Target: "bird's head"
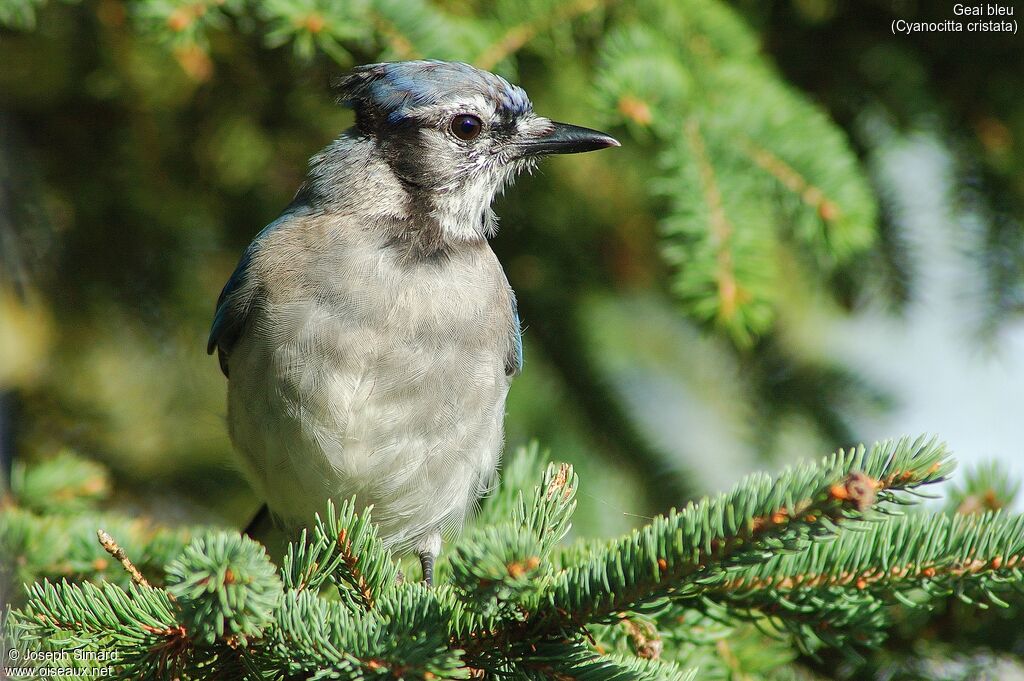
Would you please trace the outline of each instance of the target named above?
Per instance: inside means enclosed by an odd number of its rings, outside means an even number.
[[[355,109],[358,132],[372,140],[396,177],[416,200],[427,205],[426,211],[437,221],[445,239],[478,239],[492,235],[496,223],[490,205],[493,199],[521,170],[531,167],[543,155],[585,152],[620,145],[614,138],[597,131],[553,121],[535,114],[525,91],[494,74],[460,63],[433,61],[411,61],[360,66],[337,83],[341,100]]]

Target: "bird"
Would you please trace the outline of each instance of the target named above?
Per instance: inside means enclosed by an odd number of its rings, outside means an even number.
[[[355,123],[310,159],[308,174],[288,207],[250,242],[219,296],[207,345],[227,379],[227,426],[244,475],[265,503],[256,519],[297,531],[328,503],[354,499],[358,508],[370,507],[380,540],[394,553],[418,555],[425,583],[433,584],[433,567],[444,537],[457,532],[496,478],[504,437],[505,403],[512,379],[524,368],[522,332],[515,294],[489,242],[498,228],[491,202],[520,174],[546,155],[585,152],[621,145],[607,133],[551,120],[535,113],[527,92],[498,75],[458,62],[420,60],[360,65],[334,82],[340,103],[355,110]]]

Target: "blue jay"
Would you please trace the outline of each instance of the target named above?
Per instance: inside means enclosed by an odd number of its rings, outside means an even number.
[[[372,506],[380,537],[392,551],[418,553],[427,583],[444,534],[460,528],[469,509],[493,482],[503,442],[504,406],[511,379],[523,368],[522,339],[514,294],[487,240],[497,231],[491,201],[518,174],[546,154],[583,152],[619,145],[610,135],[553,121],[535,114],[525,91],[500,77],[462,63],[411,61],[360,66],[338,82],[341,100],[355,109],[355,125],[311,159],[308,176],[289,207],[250,243],[220,294],[208,344],[228,379],[228,427],[248,479],[282,526],[293,529],[309,522],[328,500],[355,497],[358,507]]]

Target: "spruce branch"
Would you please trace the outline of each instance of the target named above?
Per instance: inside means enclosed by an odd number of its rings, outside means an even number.
[[[683,668],[698,669],[702,678],[759,678],[762,673],[784,667],[796,657],[796,652],[779,630],[762,631],[754,624],[733,620],[725,621],[711,617],[706,611],[693,608],[667,607],[655,614],[623,613],[614,624],[588,626],[597,641],[596,650],[646,658],[651,656],[649,651],[653,647],[654,657],[676,663]]]
[[[214,30],[224,28],[227,23],[229,10],[235,9],[231,4],[214,0],[196,0],[191,2],[143,2],[133,3],[129,9],[134,24],[140,32],[150,36],[172,48],[179,59],[187,50],[197,50],[206,58],[209,42],[209,34]],[[188,67],[183,62],[182,67],[188,72]]]
[[[16,505],[36,513],[75,513],[91,508],[108,497],[111,489],[107,471],[95,462],[85,459],[69,451],[62,451],[57,456],[43,461],[31,467],[27,467],[21,462],[16,462],[12,471],[11,489]]]
[[[663,159],[667,173],[656,189],[668,198],[670,207],[660,226],[664,237],[662,254],[678,271],[671,284],[674,293],[692,317],[728,334],[736,345],[748,348],[757,337],[769,329],[774,319],[774,300],[778,290],[778,265],[770,255],[779,248],[779,240],[770,221],[776,209],[767,186],[772,180],[749,171],[737,157],[734,140],[736,132],[723,121],[716,121],[711,113],[697,112],[687,118],[681,135],[671,142]]]
[[[861,254],[873,244],[876,236],[877,207],[866,177],[857,171],[855,155],[847,138],[831,122],[825,114],[784,83],[770,77],[766,65],[756,68],[723,70],[715,75],[714,84],[720,91],[739,92],[763,102],[760,115],[749,116],[743,131],[736,130],[734,147],[752,171],[765,173],[774,180],[774,186],[783,190],[783,201],[777,202],[779,218],[785,220],[778,231],[792,238],[813,256],[815,265],[827,272]],[[737,120],[743,115],[744,105],[733,97],[723,98],[716,112],[727,119]]]
[[[520,526],[534,535],[539,541],[539,559],[546,559],[551,550],[564,538],[571,528],[571,519],[576,507],[575,494],[579,484],[578,478],[572,466],[565,463],[557,464],[551,463],[545,469],[540,485],[534,487],[532,494],[528,499],[520,492],[511,517],[512,524]]]
[[[710,240],[715,253],[715,264],[713,278],[717,292],[718,304],[716,315],[719,323],[728,326],[736,316],[740,305],[750,299],[750,293],[740,286],[735,277],[734,258],[731,246],[734,227],[725,212],[717,179],[700,130],[700,123],[695,117],[686,122],[684,130],[686,138],[693,152],[698,167],[702,190],[709,215],[710,231]]]
[[[1012,505],[1018,497],[1022,482],[1014,478],[1004,466],[996,462],[987,462],[967,470],[961,482],[951,490],[947,497],[946,511],[962,514],[976,514],[1003,509]]]
[[[836,202],[827,196],[823,190],[815,185],[806,177],[795,169],[785,161],[766,149],[747,139],[742,142],[740,147],[751,159],[756,165],[774,177],[788,190],[796,195],[825,221],[830,222],[834,221],[840,217],[842,213]]]
[[[538,485],[534,486],[529,496],[516,489],[514,502],[499,489],[493,504],[503,508],[511,507],[503,522],[492,525],[476,524],[477,528],[455,546],[448,561],[453,582],[468,610],[487,618],[502,613],[513,619],[522,619],[524,613],[535,608],[537,595],[547,586],[553,563],[548,559],[551,551],[570,529],[578,479],[570,464],[551,464],[547,466]],[[518,466],[520,472],[538,466],[537,447],[532,447]]]
[[[517,448],[511,455],[505,457],[499,483],[494,490],[482,499],[477,513],[470,520],[471,525],[484,527],[507,522],[517,510],[523,497],[524,490],[530,490],[545,472],[550,456],[549,452],[542,451],[537,441],[531,441],[528,445]]]
[[[118,538],[118,544],[141,574],[160,574],[167,563],[179,554],[195,529],[159,527],[142,518],[128,518],[121,514],[99,511],[95,507],[109,495],[108,473],[96,463],[87,461],[68,452],[28,467],[16,465],[14,480],[16,492],[0,510],[0,555],[11,559],[0,561],[0,583],[18,584],[46,578],[57,579],[109,581],[127,586],[132,576],[95,539],[98,526]],[[23,594],[15,593],[8,595],[15,604],[22,602]]]
[[[165,591],[131,585],[126,590],[111,584],[95,585],[88,583],[77,585],[64,581],[57,583],[43,581],[29,587],[29,603],[22,611],[14,611],[7,625],[15,630],[13,638],[22,642],[33,642],[44,650],[66,650],[72,647],[82,647],[88,650],[103,650],[115,655],[119,665],[138,670],[137,678],[165,678],[168,673],[181,669],[191,657],[192,645],[184,629],[177,623],[175,606]]]
[[[730,493],[719,495],[658,518],[654,522],[620,540],[574,553],[564,569],[555,574],[535,607],[530,604],[514,618],[501,621],[479,620],[477,629],[463,628],[455,632],[453,643],[466,651],[466,659],[473,665],[492,669],[498,661],[524,655],[523,642],[577,636],[590,624],[614,621],[628,611],[659,610],[668,599],[693,599],[726,580],[730,572],[762,563],[781,552],[803,550],[815,540],[834,537],[841,524],[863,519],[872,508],[883,510],[886,504],[908,502],[897,493],[942,480],[953,467],[943,444],[921,438],[880,443],[867,452],[863,447],[834,454],[818,464],[806,464],[786,471],[775,479],[765,475],[749,476]]]
[[[765,562],[778,552],[804,548],[810,540],[832,536],[841,522],[863,518],[866,511],[877,503],[899,501],[895,493],[942,480],[952,467],[944,445],[920,437],[876,444],[869,452],[862,448],[838,452],[817,465],[803,465],[784,472],[775,480],[763,475],[750,476],[730,492],[657,518],[653,523],[593,554],[588,564],[568,569],[559,576],[551,597],[554,610],[571,613],[570,622],[602,621],[618,612],[648,605],[664,596],[690,597],[725,579],[727,570]]]
[[[531,603],[532,598],[545,583],[550,571],[550,564],[541,561],[537,535],[522,527],[510,534],[507,527],[480,528],[455,547],[449,561],[452,584],[458,591],[466,607],[485,616],[494,616],[502,612],[514,617],[514,611]]]
[[[698,670],[687,670],[672,662],[613,654],[601,654],[580,643],[548,643],[538,647],[518,665],[525,672],[524,677],[530,679],[554,679],[597,681],[694,681]]]
[[[613,27],[605,37],[598,56],[599,61],[595,79],[595,91],[599,109],[608,125],[624,124],[641,139],[649,139],[651,131],[666,141],[679,132],[679,112],[688,111],[688,99],[695,86],[693,73],[680,60],[663,58],[675,50],[673,42],[667,35],[648,24],[632,23]]]
[[[668,199],[668,210],[662,215],[663,255],[674,269],[672,290],[690,316],[727,334],[742,349],[771,330],[784,282],[773,254],[791,248],[808,275],[829,275],[866,250],[875,239],[877,208],[865,175],[858,169],[856,156],[842,133],[807,99],[780,81],[758,50],[756,37],[730,9],[719,2],[639,2],[635,21],[618,21],[601,46],[595,80],[597,100],[607,122],[623,124],[640,139],[656,141],[663,150],[664,171],[654,190]]]
[[[508,28],[492,43],[485,48],[472,62],[481,69],[490,70],[520,50],[537,35],[557,25],[571,21],[577,17],[594,11],[610,3],[614,0],[569,0],[559,4],[553,9],[548,8],[543,14]]]
[[[427,56],[438,59],[466,60],[471,53],[472,47],[479,38],[480,32],[467,30],[451,15],[429,2],[422,0],[373,0],[370,4],[370,14],[374,28],[384,40],[385,48],[381,57],[387,60],[417,59]]]
[[[282,582],[262,545],[240,535],[222,532],[206,534],[195,539],[167,569],[168,581],[167,594],[176,600],[191,638],[208,644],[231,637],[233,643],[245,645],[247,637],[257,637],[271,624],[273,612],[282,594]]]
[[[266,25],[264,43],[269,47],[275,48],[291,43],[294,54],[302,61],[312,60],[318,48],[339,64],[347,66],[354,61],[346,46],[367,40],[370,36],[368,21],[362,3],[340,3],[321,0],[267,0],[255,5],[253,9]]]
[[[280,580],[261,547],[233,533],[209,533],[194,540],[168,568],[168,588],[36,584],[26,607],[11,613],[15,634],[53,646],[75,644],[91,650],[112,648],[125,653],[119,667],[130,678],[276,678],[466,678],[493,675],[521,678],[685,679],[694,666],[736,675],[788,664],[794,646],[764,639],[790,633],[802,649],[880,645],[892,622],[893,605],[920,607],[953,596],[973,605],[1005,603],[1002,595],[1024,583],[1024,518],[996,513],[968,515],[896,514],[922,486],[943,480],[953,466],[942,443],[919,437],[841,451],[816,464],[803,464],[775,476],[751,475],[732,490],[673,512],[620,540],[555,548],[568,529],[578,481],[570,466],[550,464],[541,475],[536,447],[508,475],[520,487],[541,476],[528,492],[499,489],[492,501],[505,512],[503,522],[477,526],[448,550],[451,581],[432,589],[416,583],[396,584],[391,557],[378,540],[367,513],[356,514],[350,501],[316,519],[312,540],[292,545]],[[328,599],[319,590],[331,580],[341,599]]]
[[[691,681],[696,678],[697,670],[684,670],[674,663],[621,655],[603,655],[581,646],[547,646],[539,650],[522,665],[527,679],[583,679],[599,681]]]
[[[839,648],[851,639],[863,643],[880,643],[890,623],[889,606],[897,604],[914,608],[927,607],[938,599],[953,596],[984,609],[987,603],[1008,606],[1000,597],[1024,579],[1024,516],[1008,516],[998,513],[968,516],[916,514],[873,523],[861,532],[845,532],[829,543],[816,543],[797,554],[779,555],[732,578],[702,595],[700,607],[708,607],[722,617],[769,615],[813,647],[818,641]]]
[[[396,60],[412,60],[421,56],[413,44],[395,25],[386,15],[380,12],[373,12],[373,20],[374,26],[384,39],[391,53]]]
[[[863,171],[842,132],[805,96],[785,84],[762,53],[757,33],[723,0],[641,0],[602,15],[614,0],[538,0],[497,3],[485,17],[467,14],[464,7],[421,0],[365,0],[348,4],[319,0],[268,0],[262,3],[204,0],[184,3],[140,0],[128,9],[132,27],[166,46],[194,81],[212,79],[215,66],[209,47],[211,38],[237,28],[255,32],[270,49],[288,45],[303,63],[322,53],[346,68],[358,61],[434,58],[474,62],[484,68],[515,72],[517,54],[543,34],[572,38],[572,23],[585,16],[600,18],[603,30],[589,91],[596,91],[594,114],[613,124],[623,124],[641,140],[654,142],[667,161],[657,189],[670,199],[657,215],[664,234],[664,257],[673,269],[671,288],[691,318],[716,327],[744,349],[772,330],[787,280],[778,273],[776,252],[793,246],[803,275],[830,277],[868,248],[876,237],[877,206]],[[0,23],[31,25],[36,0],[19,0],[20,11],[0,12]],[[588,41],[569,39],[552,45],[586,54]],[[690,121],[680,136],[680,121]]]
[[[1024,516],[1011,516],[998,512],[970,516],[917,513],[871,524],[863,531],[843,534],[831,542],[812,545],[803,553],[776,556],[725,586],[730,591],[768,587],[793,592],[824,587],[851,587],[883,594],[922,589],[932,597],[955,594],[964,598],[972,591],[986,598],[990,588],[1020,576],[1024,563]]]
[[[461,663],[459,651],[450,649],[446,638],[445,615],[435,595],[423,585],[410,585],[383,598],[377,612],[353,611],[340,603],[328,601],[309,591],[288,591],[276,615],[278,621],[272,645],[263,653],[257,653],[259,666],[264,669],[286,669],[290,676],[302,678],[334,679],[392,678],[449,679],[467,678],[467,671]]]
[[[372,507],[356,514],[354,499],[345,501],[338,508],[330,501],[324,516],[316,515],[310,541],[305,530],[297,542],[292,542],[284,559],[282,571],[285,588],[301,590],[308,589],[315,591],[328,579],[338,587],[343,599],[358,608],[373,609],[380,596],[392,588],[396,581],[397,569],[389,552],[384,548],[372,519]]]

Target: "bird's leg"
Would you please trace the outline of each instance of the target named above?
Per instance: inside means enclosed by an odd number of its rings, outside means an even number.
[[[441,545],[441,540],[440,533],[432,533],[423,539],[417,548],[416,552],[419,556],[422,569],[423,581],[429,586],[433,586],[433,570],[436,558],[440,551]]]
[[[422,569],[423,581],[429,586],[433,587],[433,569],[436,556],[434,554],[427,552],[423,552],[419,554]]]

